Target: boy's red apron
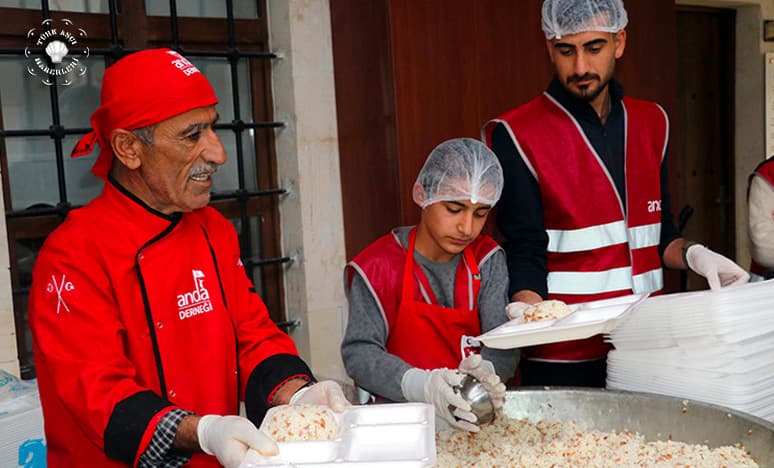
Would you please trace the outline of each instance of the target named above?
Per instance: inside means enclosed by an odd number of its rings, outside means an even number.
[[[481,330],[478,312],[478,294],[480,287],[480,275],[477,263],[470,248],[466,247],[463,252],[463,258],[470,270],[473,277],[472,287],[473,301],[473,310],[467,310],[440,306],[431,289],[427,288],[431,303],[414,300],[414,271],[422,282],[427,283],[423,270],[415,265],[414,254],[416,228],[409,233],[409,241],[404,268],[401,300],[395,325],[391,331],[386,346],[389,353],[396,355],[415,367],[428,370],[444,367],[449,368],[457,368],[462,357],[479,352],[481,349],[468,348],[462,349],[463,343],[470,342],[467,338],[478,336]],[[454,306],[460,307],[461,303]]]

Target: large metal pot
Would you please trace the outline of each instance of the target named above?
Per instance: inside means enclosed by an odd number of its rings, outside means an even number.
[[[758,462],[761,467],[774,467],[774,424],[756,417],[725,408],[689,400],[653,394],[631,392],[574,388],[553,390],[524,387],[523,389],[508,391],[504,408],[505,416],[516,419],[527,418],[535,422],[544,420],[551,421],[574,420],[586,423],[589,428],[605,431],[618,431],[627,430],[640,433],[648,440],[672,440],[690,443],[704,444],[713,447],[741,444]]]

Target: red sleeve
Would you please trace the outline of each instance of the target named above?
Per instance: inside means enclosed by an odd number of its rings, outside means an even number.
[[[68,232],[55,232],[44,247],[35,265],[29,303],[29,317],[34,339],[36,366],[42,404],[49,415],[64,418],[81,429],[86,436],[109,456],[131,463],[140,451],[142,434],[156,429],[154,415],[169,404],[135,380],[135,368],[124,352],[124,329],[113,296],[106,292],[112,289],[106,273],[86,241],[68,236]]]

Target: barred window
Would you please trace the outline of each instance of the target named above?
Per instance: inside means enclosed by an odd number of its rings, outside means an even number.
[[[102,182],[89,172],[98,152],[86,157],[71,159],[68,155],[80,136],[90,131],[89,116],[98,107],[101,81],[105,68],[129,52],[152,47],[171,47],[186,56],[211,80],[219,99],[217,110],[221,118],[215,128],[228,154],[228,162],[213,177],[212,205],[233,222],[239,234],[245,268],[276,322],[284,326],[283,264],[291,260],[280,252],[279,197],[285,192],[277,181],[273,129],[284,125],[274,120],[270,82],[272,61],[277,57],[269,51],[265,0],[169,0],[0,0],[4,29],[0,39],[0,157],[11,269],[18,354],[23,378],[35,377],[27,304],[32,268],[42,243],[72,209],[84,205],[101,192]],[[75,72],[53,76],[41,68],[51,56],[44,50],[45,41],[35,41],[52,28],[65,28],[78,38],[63,60],[77,58]],[[34,59],[43,58],[39,67]]]

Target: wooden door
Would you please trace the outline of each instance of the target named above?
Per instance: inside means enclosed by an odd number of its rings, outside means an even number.
[[[710,248],[731,258],[735,256],[734,202],[734,89],[735,11],[726,9],[679,8],[676,15],[678,109],[677,118],[681,133],[676,150],[671,152],[677,159],[677,171],[674,175],[677,182],[679,205],[672,206],[676,215],[683,210],[693,210],[684,230],[685,237],[706,243]],[[688,290],[706,289],[706,280],[691,273],[688,277]]]

